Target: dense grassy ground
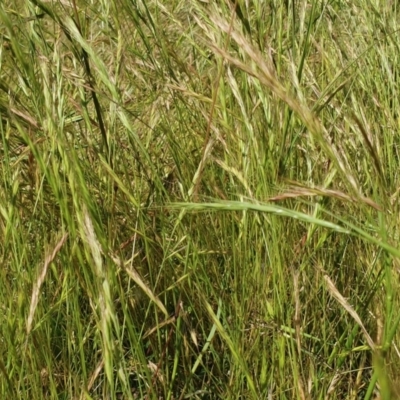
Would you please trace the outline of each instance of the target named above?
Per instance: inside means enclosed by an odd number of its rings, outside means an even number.
[[[0,398],[8,399],[345,399],[398,398],[400,385],[398,340],[399,278],[400,117],[399,112],[400,14],[395,1],[222,1],[173,0],[165,1],[4,0],[0,6],[0,163],[0,272]]]

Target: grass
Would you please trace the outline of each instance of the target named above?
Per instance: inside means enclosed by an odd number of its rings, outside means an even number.
[[[298,2],[192,1],[69,1],[5,0],[0,7],[0,174],[0,254],[1,264],[0,307],[0,393],[2,398],[37,399],[391,399],[400,398],[399,351],[399,192],[399,11],[395,2],[365,1]]]

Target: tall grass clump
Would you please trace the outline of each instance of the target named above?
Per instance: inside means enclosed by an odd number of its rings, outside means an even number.
[[[239,0],[194,1],[70,0],[4,0],[0,6],[0,238],[1,281],[0,288],[0,398],[11,399],[392,399],[400,397],[398,334],[399,310],[400,121],[399,116],[399,11],[395,1],[288,1],[250,2]]]

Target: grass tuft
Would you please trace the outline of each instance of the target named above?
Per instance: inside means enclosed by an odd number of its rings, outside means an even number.
[[[400,397],[399,354],[399,193],[399,12],[396,2],[338,2],[152,1],[83,1],[4,0],[0,6],[0,296],[2,316],[0,320],[0,398],[33,399],[366,399],[392,399]]]

